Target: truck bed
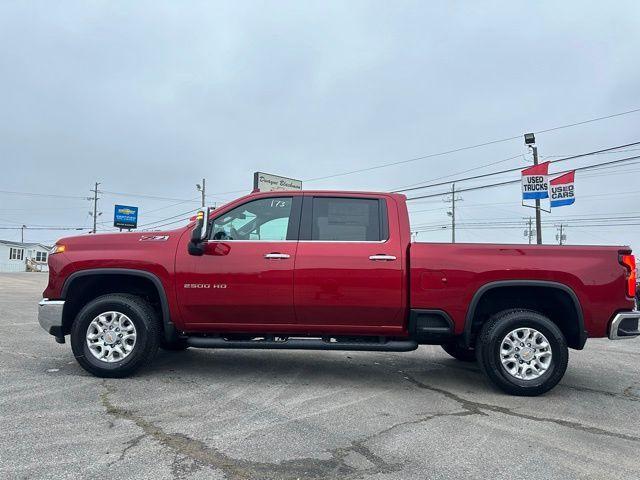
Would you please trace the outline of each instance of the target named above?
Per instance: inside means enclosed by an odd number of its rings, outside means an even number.
[[[584,319],[584,327],[592,337],[606,336],[608,321],[618,310],[633,309],[633,300],[625,296],[625,270],[618,260],[620,253],[631,251],[627,246],[549,246],[506,244],[496,244],[430,243],[416,242],[410,244],[410,304],[413,308],[443,310],[453,319],[456,335],[463,332],[467,313],[477,292],[490,285],[513,285],[522,288],[534,288],[547,282],[556,282],[567,286],[579,299]]]

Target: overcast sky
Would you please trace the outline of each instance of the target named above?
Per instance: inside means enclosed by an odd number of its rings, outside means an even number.
[[[101,229],[110,229],[114,203],[140,206],[140,223],[156,222],[198,207],[196,184],[206,177],[209,203],[226,201],[251,190],[253,172],[259,170],[306,180],[395,162],[640,108],[639,28],[640,2],[524,1],[497,2],[121,2],[50,2],[4,1],[0,3],[0,190],[77,197],[67,198],[0,193],[0,225],[91,226],[89,188],[101,181]],[[566,231],[569,243],[621,243],[639,246],[640,225],[577,227],[575,219],[616,215],[639,218],[630,222],[640,224],[638,164],[576,175],[577,204],[543,215],[545,242],[556,241],[554,223],[571,220]],[[372,190],[391,190],[517,156],[474,173],[531,165],[531,157],[521,139],[363,172],[303,183],[305,188]],[[640,141],[640,112],[537,135],[542,160]],[[464,193],[458,209],[458,223],[519,221],[534,211],[521,206],[519,184]],[[447,204],[440,198],[409,202],[414,229],[447,224]],[[513,228],[461,228],[457,234],[458,241],[524,242],[524,222]],[[562,169],[638,155],[638,145],[621,152],[562,163]],[[25,240],[50,243],[70,232],[26,229]],[[450,229],[419,232],[420,241],[449,241]],[[20,231],[3,229],[0,239],[20,239]],[[411,195],[438,193],[450,187],[413,191]],[[515,173],[484,180],[492,182],[520,177]],[[167,198],[145,198],[106,192],[118,192]],[[460,189],[482,184],[477,181],[457,184]]]

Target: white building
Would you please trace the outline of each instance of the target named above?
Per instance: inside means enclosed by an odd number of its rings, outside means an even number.
[[[51,247],[37,243],[25,243],[0,240],[0,272],[48,271],[47,259]]]

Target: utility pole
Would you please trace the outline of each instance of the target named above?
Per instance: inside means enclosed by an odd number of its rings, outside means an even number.
[[[24,229],[28,227],[27,226],[23,224],[21,227],[21,243],[24,243]]]
[[[523,236],[528,237],[528,242],[530,246],[532,242],[532,238],[534,234],[534,231],[532,227],[532,218],[530,215],[528,218],[528,227],[525,231]]]
[[[561,224],[555,226],[558,230],[558,234],[556,234],[556,238],[558,241],[558,245],[562,246],[566,240],[566,233],[562,233],[565,231],[564,230],[563,228],[564,226],[561,222]]]
[[[93,197],[88,198],[93,201],[93,210],[92,214],[93,218],[93,228],[91,233],[95,234],[97,230],[97,218],[101,213],[97,212],[98,192],[98,187],[100,184],[99,182],[95,182],[94,190],[90,190],[94,193]]]
[[[201,192],[201,204],[202,208],[204,208],[206,203],[206,179],[202,178],[202,184],[196,184],[197,190]]]
[[[455,183],[452,183],[451,192],[451,198],[444,201],[451,202],[451,210],[446,213],[451,217],[452,243],[456,243],[455,231],[456,225],[455,221],[456,221],[455,211],[456,205],[456,201],[460,201],[464,200],[460,197],[456,197],[455,188]]]

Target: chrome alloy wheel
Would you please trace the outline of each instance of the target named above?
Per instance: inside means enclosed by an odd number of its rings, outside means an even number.
[[[137,335],[135,326],[131,319],[122,313],[114,311],[110,311],[102,313],[94,318],[87,328],[86,337],[86,341],[89,349],[93,356],[102,362],[111,363],[120,361],[127,357],[134,349]]]
[[[552,349],[546,337],[540,332],[532,328],[523,327],[514,330],[505,336],[501,343],[500,350],[500,357],[502,365],[506,372],[512,376],[520,380],[533,380],[538,378],[546,372],[551,365],[552,355]]]

